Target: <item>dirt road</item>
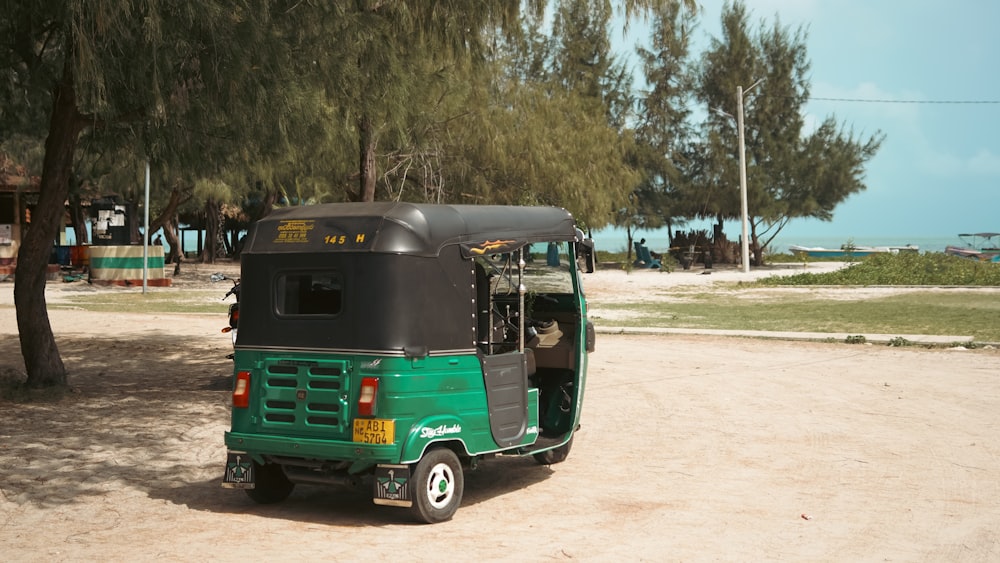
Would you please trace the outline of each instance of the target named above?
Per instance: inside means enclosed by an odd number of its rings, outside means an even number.
[[[219,332],[225,313],[216,316],[103,314],[51,310],[52,322],[76,392],[59,403],[0,404],[0,552],[6,561],[117,560],[482,560],[539,561],[845,560],[1000,561],[1000,353],[683,336],[599,336],[586,392],[583,425],[567,462],[546,468],[529,459],[504,458],[486,462],[467,476],[465,501],[453,521],[433,526],[412,524],[404,511],[372,505],[366,492],[299,487],[283,505],[257,506],[240,492],[219,488],[225,452],[221,436],[228,426],[228,339]],[[21,370],[13,308],[0,305],[0,373]]]

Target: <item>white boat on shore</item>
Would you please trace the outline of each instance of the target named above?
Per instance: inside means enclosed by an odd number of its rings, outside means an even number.
[[[871,246],[849,245],[845,244],[838,249],[831,249],[819,247],[810,247],[795,245],[789,245],[789,251],[793,254],[804,254],[810,257],[819,258],[855,258],[868,256],[881,253],[897,254],[901,252],[919,252],[919,246],[915,245],[891,246]]]

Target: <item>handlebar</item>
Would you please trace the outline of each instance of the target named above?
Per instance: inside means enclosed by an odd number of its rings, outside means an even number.
[[[224,300],[231,295],[235,295],[238,302],[239,296],[241,280],[240,278],[232,278],[218,272],[211,274],[210,279],[213,283],[225,280],[233,281],[233,286],[225,295],[222,299]]]

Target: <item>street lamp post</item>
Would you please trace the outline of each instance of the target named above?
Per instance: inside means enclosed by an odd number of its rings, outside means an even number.
[[[744,129],[744,115],[743,100],[744,94],[760,84],[764,79],[759,79],[744,91],[741,85],[737,87],[737,100],[738,114],[737,119],[739,152],[740,174],[741,218],[741,256],[743,273],[749,273],[749,245],[747,180]]]

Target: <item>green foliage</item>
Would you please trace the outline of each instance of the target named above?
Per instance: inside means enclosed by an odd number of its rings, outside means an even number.
[[[591,300],[591,310],[629,311],[629,315],[616,315],[613,324],[625,326],[697,328],[761,331],[794,331],[851,334],[897,334],[968,335],[976,342],[1000,342],[1000,301],[991,293],[981,296],[970,295],[967,289],[920,291],[878,298],[846,299],[836,294],[838,288],[831,288],[832,295],[817,295],[813,293],[790,293],[779,298],[755,293],[754,287],[740,285],[727,292],[711,291],[684,292],[674,288],[669,291],[670,300],[661,302],[642,301],[601,303]],[[608,324],[595,312],[594,322],[599,325]]]
[[[454,169],[453,185],[462,187],[455,199],[465,202],[531,205],[545,204],[565,207],[589,227],[599,227],[606,224],[612,200],[624,198],[628,186],[635,183],[635,172],[623,163],[623,143],[591,102],[561,94],[548,95],[540,88],[525,85],[515,91],[500,94],[501,101],[482,113],[466,118],[480,126],[457,131],[448,146],[462,145],[463,169]]]
[[[879,253],[863,258],[860,262],[833,272],[817,273],[805,273],[789,276],[771,276],[757,281],[763,285],[861,285],[942,286],[1000,286],[1000,264],[976,261],[940,253],[901,252],[897,254]]]
[[[171,4],[33,2],[11,4],[0,30],[12,38],[31,31],[36,49],[27,56],[22,44],[0,54],[13,79],[0,86],[0,132],[25,132],[41,146],[51,87],[70,53],[78,86],[79,108],[94,125],[85,130],[76,176],[103,191],[133,196],[145,158],[152,159],[154,209],[177,184],[226,183],[228,201],[240,201],[253,189],[285,194],[301,203],[360,199],[359,157],[371,153],[378,179],[377,199],[479,203],[552,204],[566,206],[585,224],[674,225],[691,216],[733,217],[737,208],[732,124],[710,113],[706,142],[697,148],[689,120],[694,77],[689,49],[697,6],[690,0],[630,0],[619,3],[568,0],[525,4],[503,0],[458,5],[399,0],[372,5],[361,3],[252,2],[229,10],[205,1]],[[827,166],[800,166],[775,150],[798,138],[807,65],[801,35],[776,26],[753,33],[742,3],[725,12],[723,36],[704,57],[700,99],[733,113],[734,86],[765,75],[768,80],[746,102],[754,192],[751,208],[768,220],[795,214],[787,202],[795,199],[821,216],[840,200],[773,192],[812,184],[845,186],[840,164],[859,166],[855,150],[828,120],[810,149],[835,148],[813,156]],[[634,93],[628,68],[610,50],[614,10],[652,20],[650,48],[638,51],[650,91]],[[801,168],[823,177],[797,183],[788,175]],[[546,12],[552,16],[551,35],[540,33]]]
[[[541,24],[527,15],[521,21],[524,34],[496,37],[497,46],[485,65],[463,70],[461,78],[449,84],[449,94],[462,98],[429,129],[426,140],[440,150],[440,189],[435,194],[446,202],[563,206],[573,213],[578,221],[589,228],[599,228],[610,221],[610,210],[622,205],[640,176],[626,158],[633,140],[630,134],[617,128],[621,96],[627,95],[629,84],[622,81],[623,67],[610,58],[608,34],[609,7],[575,0],[559,4],[551,37],[541,32]]]
[[[805,134],[804,107],[809,97],[808,62],[803,28],[792,30],[781,26],[776,18],[773,25],[751,30],[746,3],[737,1],[722,10],[722,38],[714,40],[702,59],[697,96],[710,110],[705,126],[701,152],[688,199],[701,205],[698,216],[733,219],[740,217],[738,135],[735,116],[739,114],[738,89],[758,84],[753,90],[743,90],[744,135],[746,146],[747,199],[751,218],[751,243],[754,248],[754,263],[760,264],[760,249],[768,245],[792,218],[807,217],[829,220],[835,207],[852,194],[864,190],[864,166],[876,153],[883,141],[879,132],[867,138],[858,137],[838,124],[834,116],[827,117],[812,134]]]
[[[642,180],[629,197],[628,205],[616,213],[615,224],[627,227],[654,228],[679,222],[682,217],[691,216],[691,200],[683,196],[690,173],[690,147],[693,135],[689,109],[693,80],[690,57],[690,32],[694,25],[693,14],[689,11],[682,11],[680,5],[675,3],[655,11],[650,50],[639,48],[638,53],[649,89],[638,100],[639,113],[636,128],[636,145],[631,155],[642,174]]]
[[[867,338],[863,335],[848,335],[845,339],[845,343],[850,344],[867,344]]]

